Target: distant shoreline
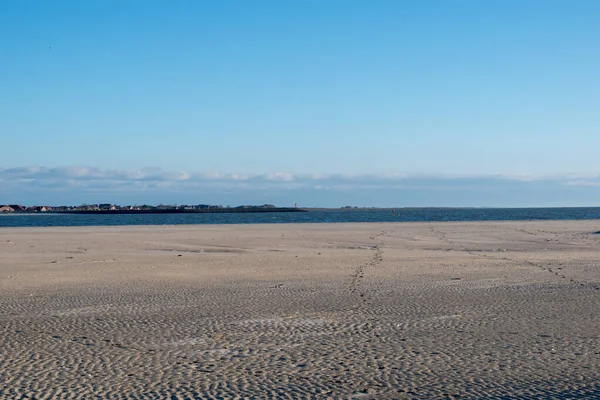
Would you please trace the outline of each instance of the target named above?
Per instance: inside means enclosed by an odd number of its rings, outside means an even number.
[[[48,213],[61,214],[92,214],[96,215],[129,214],[186,214],[209,213],[253,213],[276,212],[307,212],[307,209],[291,208],[266,208],[254,207],[252,208],[220,208],[198,209],[158,209],[136,210],[79,210],[57,211],[48,211]],[[37,214],[37,212],[24,212],[30,214]]]

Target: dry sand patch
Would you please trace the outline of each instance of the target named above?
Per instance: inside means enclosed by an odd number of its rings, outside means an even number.
[[[551,221],[545,222],[258,225],[230,226],[47,228],[0,229],[0,342],[0,398],[88,398],[92,396],[119,398],[378,398],[590,398],[600,395],[600,237],[595,234],[599,221]]]

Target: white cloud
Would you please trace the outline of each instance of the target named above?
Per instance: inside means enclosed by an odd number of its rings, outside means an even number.
[[[290,173],[282,172],[274,172],[276,173],[272,173],[266,174],[265,179],[268,181],[275,181],[290,182],[294,180],[295,180],[295,178],[294,174]]]
[[[305,174],[279,171],[260,174],[234,173],[223,173],[212,171],[166,171],[159,168],[146,168],[127,170],[113,170],[82,166],[51,168],[40,166],[0,168],[0,192],[6,200],[22,198],[36,203],[39,198],[58,199],[67,202],[71,199],[88,199],[95,202],[99,197],[114,200],[121,198],[145,198],[164,199],[167,195],[176,200],[228,202],[237,198],[243,204],[248,198],[269,203],[272,198],[286,198],[289,205],[298,200],[318,206],[339,202],[344,204],[349,203],[368,205],[392,204],[431,205],[572,204],[588,204],[598,199],[597,192],[600,187],[600,176],[565,175],[561,176],[502,175],[490,176],[434,174],[415,174],[399,172],[360,174]]]
[[[582,185],[597,185],[600,181],[598,177],[564,176],[549,177],[528,175],[504,176],[500,175],[492,176],[464,176],[437,174],[413,174],[401,173],[359,174],[299,174],[288,172],[273,172],[261,174],[232,173],[176,171],[165,171],[158,168],[148,168],[128,170],[104,170],[92,167],[80,166],[49,168],[41,166],[24,167],[0,169],[0,179],[15,185],[19,183],[73,186],[119,186],[125,184],[147,185],[160,183],[162,187],[167,185],[183,187],[196,187],[222,185],[229,187],[250,187],[254,186],[267,187],[342,187],[346,189],[355,187],[374,188],[388,187],[393,188],[403,187],[454,186],[476,185],[493,182],[500,184],[508,182],[532,183],[549,181],[571,186]]]

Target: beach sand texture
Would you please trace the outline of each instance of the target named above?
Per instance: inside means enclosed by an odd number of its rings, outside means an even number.
[[[349,399],[460,398],[592,398],[600,395],[600,234],[600,221],[520,222],[154,226],[0,229],[0,398],[170,398],[177,399],[282,398]]]

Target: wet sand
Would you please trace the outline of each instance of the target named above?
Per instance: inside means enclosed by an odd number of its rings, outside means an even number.
[[[352,399],[459,398],[593,398],[600,395],[600,234],[600,221],[531,222],[336,224],[42,228],[0,228],[0,398],[179,398],[183,399],[278,398]]]

